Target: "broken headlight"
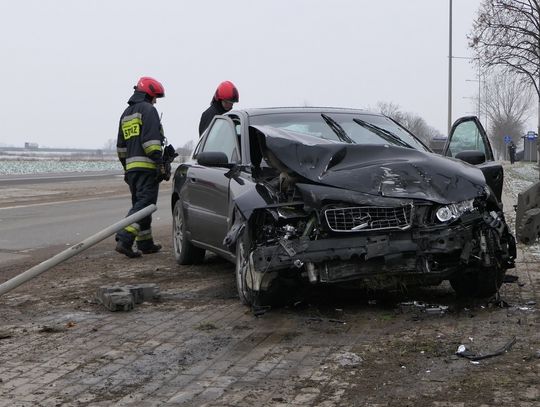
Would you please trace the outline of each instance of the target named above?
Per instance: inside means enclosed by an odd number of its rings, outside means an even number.
[[[445,223],[458,218],[464,214],[470,212],[474,210],[474,199],[470,199],[453,204],[445,205],[437,209],[436,214],[437,219],[441,222]]]

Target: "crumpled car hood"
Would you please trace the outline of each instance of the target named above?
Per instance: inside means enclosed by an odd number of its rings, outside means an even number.
[[[367,144],[363,145],[340,143],[315,137],[300,133],[266,126],[252,126],[264,135],[264,146],[288,169],[314,183],[380,196],[411,199],[424,199],[443,204],[458,202],[485,194],[486,181],[481,170],[459,160],[446,158],[436,154],[387,144],[383,145]]]

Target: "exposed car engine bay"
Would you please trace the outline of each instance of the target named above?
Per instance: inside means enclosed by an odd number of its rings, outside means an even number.
[[[390,159],[396,147],[346,145],[335,143],[311,144],[299,135],[283,137],[282,131],[261,127],[253,129],[261,154],[251,171],[258,182],[255,192],[237,200],[238,216],[224,242],[233,250],[238,236],[249,233],[249,268],[248,288],[254,291],[264,290],[281,273],[293,274],[312,283],[340,283],[352,281],[371,288],[386,288],[412,284],[433,285],[449,278],[456,291],[472,291],[476,295],[491,293],[508,268],[513,268],[516,255],[515,241],[506,224],[500,205],[486,184],[480,171],[434,155],[426,160],[426,154],[400,148],[400,160]],[[462,279],[475,280],[462,286]]]

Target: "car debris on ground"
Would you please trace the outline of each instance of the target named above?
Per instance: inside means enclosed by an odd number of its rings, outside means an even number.
[[[476,362],[485,359],[493,357],[502,355],[509,351],[516,342],[516,337],[514,337],[502,347],[492,352],[487,353],[483,354],[479,354],[475,353],[468,349],[466,345],[460,344],[456,352],[456,355]]]

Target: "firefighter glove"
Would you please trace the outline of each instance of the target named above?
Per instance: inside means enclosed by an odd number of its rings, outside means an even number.
[[[168,163],[162,163],[157,166],[157,170],[156,179],[159,183],[160,182],[164,180],[167,181],[170,179],[171,173],[171,165]]]

